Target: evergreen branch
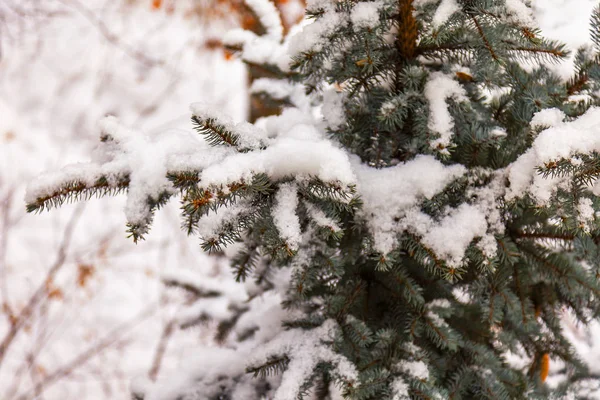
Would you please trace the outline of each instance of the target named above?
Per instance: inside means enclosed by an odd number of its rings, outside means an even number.
[[[286,355],[278,356],[270,357],[268,361],[262,365],[256,366],[250,366],[246,368],[246,373],[252,373],[256,377],[264,378],[282,373],[286,369],[288,364],[289,364],[290,360]]]
[[[162,281],[166,286],[173,287],[181,288],[195,296],[197,298],[208,298],[221,296],[223,294],[219,291],[215,290],[204,290],[196,285],[194,285],[188,282],[181,281],[175,278],[163,277]]]
[[[567,56],[568,52],[563,50],[550,48],[531,47],[517,46],[518,47],[513,47],[506,49],[509,51],[517,51],[538,54],[544,54],[559,58],[563,58]]]
[[[408,240],[405,245],[405,248],[409,257],[414,259],[418,262],[423,265],[434,273],[443,276],[449,274],[450,280],[458,277],[461,271],[455,268],[446,268],[442,260],[439,259],[433,250],[421,243],[418,237],[410,233],[406,233],[406,237]]]
[[[200,117],[194,115],[192,118],[194,129],[199,133],[205,136],[207,142],[213,146],[225,145],[233,147],[237,147],[239,139],[238,136],[227,127],[214,118],[201,119]]]
[[[483,41],[485,46],[494,60],[496,61],[500,61],[499,57],[496,54],[490,43],[487,38],[479,22],[475,16],[471,16],[471,18],[475,25],[477,29],[477,31],[479,35]]]
[[[364,286],[362,282],[357,283],[349,295],[345,297],[343,306],[337,313],[337,318],[339,321],[343,321],[348,310],[354,303],[354,302],[360,293],[364,288]]]
[[[567,93],[570,96],[580,92],[584,89],[589,80],[588,74],[584,73],[580,73],[574,78],[568,81],[566,85]]]
[[[147,196],[146,201],[146,217],[140,221],[132,222],[131,221],[127,223],[128,231],[128,236],[133,238],[134,243],[144,239],[144,235],[148,233],[153,220],[155,211],[159,209],[166,204],[172,195],[170,191],[160,191],[157,196]]]
[[[472,51],[472,49],[469,42],[459,42],[455,43],[439,43],[432,44],[420,43],[415,52],[419,55],[426,55],[427,53],[442,52],[470,51]]]
[[[70,182],[62,184],[61,187],[44,196],[37,197],[35,201],[26,205],[27,212],[38,212],[60,206],[67,201],[72,201],[87,200],[95,196],[101,197],[107,195],[117,195],[128,189],[129,183],[129,175],[124,175],[114,179],[107,176],[102,176],[96,180],[92,185],[82,180],[74,180]]]
[[[425,302],[425,301],[422,295],[422,290],[420,286],[416,284],[400,270],[395,270],[393,274],[394,280],[404,289],[405,293],[403,296],[407,301],[415,307],[422,306]]]
[[[575,239],[575,235],[557,232],[543,232],[537,231],[533,232],[517,231],[512,236],[516,238],[521,238],[544,239],[554,239],[558,240],[571,241]]]
[[[523,323],[526,324],[528,321],[527,314],[525,308],[525,298],[523,294],[521,282],[520,277],[518,270],[519,267],[516,264],[513,268],[513,271],[515,279],[516,290],[520,301],[520,305]]]
[[[590,26],[591,24],[590,33],[590,37],[596,48],[596,50],[600,50],[600,6],[596,6],[593,10],[590,20]]]
[[[243,249],[239,251],[235,257],[231,260],[231,264],[233,269],[236,282],[244,282],[250,274],[252,270],[254,270],[259,259],[258,246],[254,245]]]
[[[596,296],[600,296],[600,288],[594,287],[585,281],[580,277],[574,274],[569,274],[570,271],[565,271],[566,267],[562,267],[557,263],[551,261],[550,258],[555,258],[559,256],[555,254],[551,254],[545,257],[541,255],[533,248],[523,248],[534,260],[544,266],[548,267],[558,277],[562,277],[572,279],[584,288],[591,292]]]
[[[196,188],[199,182],[200,182],[199,173],[195,171],[184,171],[180,172],[168,172],[167,177],[174,187],[183,191],[187,191]]]

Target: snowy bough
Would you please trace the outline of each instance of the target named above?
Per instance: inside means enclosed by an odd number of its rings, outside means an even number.
[[[600,383],[579,360],[563,334],[560,319],[566,309],[585,324],[599,315],[600,233],[597,177],[600,173],[600,52],[599,11],[592,16],[592,40],[596,46],[578,50],[572,79],[564,82],[546,66],[569,55],[561,45],[542,38],[525,3],[518,0],[404,0],[350,1],[314,0],[307,3],[308,20],[284,37],[278,13],[268,0],[247,1],[264,27],[264,36],[243,30],[232,32],[223,40],[248,63],[262,66],[267,77],[255,81],[250,90],[282,105],[280,114],[260,119],[254,124],[234,122],[206,104],[192,104],[192,120],[197,133],[172,131],[152,136],[123,127],[112,117],[101,122],[101,141],[91,163],[71,166],[31,183],[26,200],[30,212],[97,195],[126,193],[128,230],[136,242],[148,233],[154,212],[174,196],[181,197],[182,227],[191,235],[199,235],[207,252],[233,244],[239,251],[231,261],[235,282],[214,282],[191,276],[170,276],[166,281],[199,293],[200,300],[180,318],[183,325],[202,317],[219,321],[217,347],[200,352],[173,380],[134,385],[134,396],[148,400],[189,399],[409,399],[452,399],[585,398]]]

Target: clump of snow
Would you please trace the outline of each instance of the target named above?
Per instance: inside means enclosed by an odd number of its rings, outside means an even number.
[[[505,5],[510,17],[510,20],[522,26],[531,27],[536,27],[537,25],[536,21],[533,15],[533,10],[522,0],[505,0]]]
[[[497,128],[493,128],[490,132],[490,135],[494,137],[506,137],[507,135],[507,134],[506,130],[500,127],[495,127]]]
[[[402,363],[400,367],[402,370],[419,380],[427,380],[429,377],[429,370],[426,364],[422,361],[418,360],[419,361],[407,361]]]
[[[221,207],[215,211],[211,211],[206,215],[200,218],[197,224],[197,233],[203,240],[207,241],[217,239],[223,228],[226,224],[234,222],[240,214],[244,212],[249,206],[243,201],[225,207]]]
[[[405,382],[403,378],[399,377],[394,380],[392,384],[393,394],[393,400],[406,400],[410,399],[409,392],[408,393],[409,388],[408,384]]]
[[[442,0],[435,13],[432,20],[433,27],[436,29],[445,23],[455,12],[460,11],[460,7],[456,0]]]
[[[190,109],[193,115],[204,121],[209,120],[215,120],[219,125],[223,126],[226,130],[235,134],[238,140],[238,147],[245,149],[254,149],[262,147],[266,139],[266,132],[245,121],[236,124],[231,117],[225,114],[211,105],[197,102],[190,105]]]
[[[296,212],[299,203],[296,183],[286,183],[281,185],[275,196],[275,204],[272,211],[273,221],[278,230],[281,237],[293,250],[297,250],[302,237],[300,222]]]
[[[394,99],[391,100],[386,101],[381,105],[380,110],[380,115],[383,117],[389,117],[397,108],[397,101]]]
[[[433,324],[439,328],[447,327],[448,325],[446,321],[438,314],[435,309],[436,307],[430,303],[427,308],[427,317],[431,320]]]
[[[536,155],[532,148],[507,167],[507,172],[510,185],[506,194],[506,200],[512,200],[519,197],[528,192],[536,201],[540,205],[547,203],[557,188],[562,187],[569,183],[564,179],[557,176],[550,176],[544,177],[537,173],[536,168],[543,163]]]
[[[553,127],[561,125],[566,116],[562,111],[556,108],[548,108],[535,113],[529,125],[533,128],[543,127],[545,128],[549,127]]]
[[[592,107],[576,120],[569,122],[561,122],[562,114],[557,110],[547,112],[543,114],[537,113],[535,124],[551,127],[542,131],[534,141],[531,148],[506,168],[510,185],[507,193],[508,200],[521,196],[524,192],[528,192],[541,204],[546,203],[558,187],[567,187],[569,181],[560,177],[543,177],[537,173],[536,168],[550,162],[557,161],[561,159],[570,159],[574,155],[600,151],[600,136],[598,132],[600,128],[600,108]]]
[[[336,89],[332,88],[323,92],[323,103],[321,111],[328,127],[333,130],[337,130],[344,125],[346,121],[344,103],[344,99],[345,97],[344,92],[335,90]],[[367,4],[365,3],[357,3],[360,4]]]
[[[396,237],[408,224],[412,226],[415,222],[406,217],[408,212],[422,200],[431,198],[440,192],[453,180],[463,175],[467,170],[461,165],[446,166],[431,156],[421,155],[410,161],[389,168],[381,169],[372,168],[361,164],[355,166],[358,179],[358,189],[364,203],[362,214],[367,222],[374,239],[374,247],[383,254],[390,252],[396,244]]]
[[[151,390],[147,390],[147,400],[175,400],[185,398],[195,398],[199,395],[208,398],[220,395],[220,383],[224,388],[231,384],[230,380],[244,375],[244,353],[231,349],[216,347],[206,347],[194,352],[179,369],[180,373],[169,376],[167,381],[158,381]]]
[[[575,95],[570,95],[568,98],[568,102],[573,103],[587,103],[593,101],[593,97],[589,94],[577,94]]]
[[[324,2],[319,5],[323,7],[325,12],[317,19],[312,22],[307,23],[303,28],[301,32],[291,37],[289,45],[289,50],[292,57],[308,51],[318,51],[322,50],[323,46],[329,43],[328,36],[341,27],[346,26],[349,22],[348,15],[344,12],[337,12],[331,2]]]
[[[125,128],[113,117],[108,117],[101,121],[102,133],[114,138],[101,145],[95,156],[98,162],[69,166],[59,172],[48,174],[33,181],[28,187],[25,202],[32,203],[42,197],[49,195],[70,182],[81,182],[90,187],[101,177],[107,177],[109,185],[114,186],[119,178],[129,176],[129,187],[125,212],[128,222],[134,224],[145,224],[150,217],[149,199],[156,200],[161,193],[173,193],[174,189],[171,183],[166,177],[168,170],[178,170],[181,162],[193,158],[198,166],[206,165],[219,159],[226,153],[217,150],[199,159],[191,155],[208,151],[202,139],[192,133],[178,130],[170,130],[158,135],[152,136]]]
[[[579,166],[583,164],[583,160],[580,158],[576,156],[575,156],[570,159],[570,163],[574,166]]]
[[[593,207],[593,203],[591,199],[586,197],[582,197],[577,204],[578,220],[585,231],[589,232],[591,228],[590,227],[590,222],[594,221],[595,215],[595,211]]]
[[[470,294],[466,291],[464,287],[456,286],[452,291],[452,293],[456,300],[461,303],[466,304],[470,302],[471,298]]]
[[[305,203],[306,208],[309,215],[314,222],[319,226],[328,228],[334,231],[338,231],[341,229],[337,223],[332,219],[326,216],[324,212],[319,208],[309,203]]]
[[[257,64],[268,64],[273,65],[286,72],[290,72],[290,63],[291,59],[288,52],[289,40],[297,31],[296,27],[292,28],[287,36],[283,39],[283,29],[279,13],[273,3],[268,0],[250,0],[246,2],[258,17],[261,23],[265,28],[266,34],[260,36],[251,31],[242,29],[234,29],[227,32],[223,39],[223,43],[227,46],[236,47],[240,47],[242,51],[241,55],[243,60]]]
[[[433,308],[441,308],[448,309],[452,306],[448,299],[440,298],[439,298],[432,301],[428,304],[428,307]]]
[[[588,153],[593,151],[597,151],[600,147],[600,135],[597,134],[600,127],[600,108],[592,107],[584,114],[577,119],[571,122],[561,123],[557,124],[542,132],[534,142],[532,146],[538,159],[545,161],[566,158],[575,153]]]
[[[465,251],[469,244],[477,237],[482,237],[486,234],[487,228],[486,216],[482,213],[480,209],[472,205],[466,204],[462,204],[437,223],[432,223],[430,227],[426,231],[422,232],[422,242],[431,249],[438,255],[447,259],[450,264],[461,264]]]
[[[246,3],[259,18],[261,25],[265,28],[267,37],[276,41],[281,41],[283,37],[283,28],[279,12],[274,3],[268,0],[245,0]]]
[[[355,4],[351,12],[350,18],[353,25],[357,28],[373,28],[377,26],[379,22],[379,11],[383,6],[383,1],[377,0],[378,1],[366,2],[360,2]]]
[[[446,101],[449,99],[460,101],[466,100],[466,93],[464,89],[451,75],[447,75],[441,72],[435,72],[430,75],[428,82],[425,84],[424,94],[430,105],[430,114],[428,124],[428,128],[441,136],[430,143],[431,147],[440,149],[442,153],[448,153],[447,148],[450,144],[454,126],[454,122],[448,108]]]
[[[279,138],[270,146],[264,150],[232,155],[219,163],[215,163],[203,171],[201,175],[201,183],[205,186],[227,184],[242,180],[250,180],[255,173],[266,173],[275,179],[291,175],[302,176],[316,176],[326,182],[339,182],[345,185],[354,183],[355,179],[347,154],[329,141],[322,139],[315,140],[301,139],[297,137]],[[289,135],[311,133],[316,128],[309,126],[295,126],[296,130],[289,132]]]
[[[320,327],[310,330],[295,329],[282,332],[268,343],[254,350],[250,365],[260,365],[270,358],[285,354],[290,359],[286,370],[282,376],[280,384],[273,397],[274,400],[287,400],[296,398],[304,381],[312,375],[316,366],[321,362],[328,362],[334,365],[332,373],[335,377],[357,384],[358,372],[353,364],[342,355],[334,353],[328,345],[324,344],[325,341],[333,340],[336,332],[339,328],[334,320],[327,320]]]

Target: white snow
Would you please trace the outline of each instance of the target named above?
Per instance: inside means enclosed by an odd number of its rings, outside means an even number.
[[[235,123],[231,117],[225,114],[212,105],[205,103],[197,102],[190,105],[190,109],[193,115],[198,117],[202,120],[207,120],[212,119],[218,121],[219,125],[223,126],[227,130],[235,134],[238,140],[238,147],[244,149],[257,149],[264,145],[266,138],[266,132],[245,121]]]
[[[588,232],[591,230],[590,224],[595,218],[595,210],[593,207],[593,203],[591,199],[586,197],[581,197],[577,205],[578,219],[584,230]]]
[[[401,369],[408,373],[417,379],[422,380],[427,380],[429,377],[429,370],[426,364],[422,361],[418,360],[419,361],[408,361],[401,363]]]
[[[324,45],[329,43],[328,36],[342,26],[348,25],[349,21],[347,14],[340,12],[336,12],[330,4],[326,4],[325,13],[316,20],[304,26],[300,34],[291,37],[289,47],[290,55],[295,56],[311,50],[316,51],[320,51]]]
[[[344,100],[345,96],[344,92],[336,90],[335,88],[331,88],[323,92],[323,103],[321,111],[328,127],[333,130],[336,130],[342,127],[346,121],[344,105]],[[360,4],[367,4],[365,3],[357,3]]]
[[[525,1],[521,0],[505,0],[506,9],[509,13],[510,19],[515,22],[522,26],[531,28],[533,27],[537,27],[537,23],[535,19],[533,14],[533,10],[527,5]]]
[[[339,231],[340,229],[339,225],[332,219],[326,216],[324,212],[320,209],[313,205],[309,203],[305,203],[308,212],[312,220],[319,226],[328,228],[334,231]]]
[[[408,392],[409,388],[408,384],[401,378],[399,377],[395,379],[394,380],[392,384],[393,394],[393,400],[406,400],[410,399],[409,393]]]
[[[425,86],[424,94],[430,105],[430,112],[428,128],[435,133],[439,134],[440,137],[430,143],[431,147],[440,149],[442,153],[448,153],[447,147],[450,146],[451,138],[453,133],[454,123],[446,102],[449,98],[458,101],[466,100],[466,93],[460,84],[449,75],[439,72],[433,72],[430,76],[428,81]]]
[[[287,51],[289,43],[289,38],[297,29],[292,29],[286,38],[282,42],[279,36],[278,29],[273,28],[269,34],[260,36],[251,31],[242,29],[234,29],[227,32],[223,38],[223,43],[228,46],[237,47],[242,48],[241,58],[245,61],[256,64],[268,64],[273,65],[287,73],[290,69],[290,63],[291,59]],[[258,0],[256,4],[266,4],[269,0]]]
[[[510,187],[507,193],[507,199],[512,199],[521,195],[525,192],[529,192],[540,204],[547,202],[558,187],[568,186],[568,181],[559,177],[550,177],[544,178],[536,172],[536,167],[541,166],[548,162],[558,161],[563,158],[568,159],[579,153],[589,153],[595,151],[600,151],[600,108],[592,107],[583,115],[574,121],[568,122],[560,122],[561,116],[559,112],[548,112],[537,118],[536,124],[544,125],[551,124],[550,128],[543,130],[534,141],[531,148],[506,168],[510,183]]]
[[[471,301],[471,297],[469,293],[466,291],[464,287],[458,287],[460,286],[453,288],[452,293],[453,295],[458,302],[465,304],[469,303]]]
[[[556,108],[548,108],[535,113],[529,125],[533,128],[543,127],[544,128],[553,127],[561,125],[566,116],[562,111]]]
[[[216,211],[211,211],[206,215],[202,216],[197,223],[197,233],[203,240],[207,241],[218,238],[218,234],[222,232],[224,225],[235,222],[240,215],[249,207],[243,200],[232,205],[225,207],[221,207]]]
[[[423,236],[422,240],[424,244],[430,248],[438,255],[447,258],[450,264],[460,264],[463,259],[465,251],[469,244],[477,237],[481,237],[485,235],[487,230],[486,216],[476,207],[468,204],[463,204],[454,210],[440,221],[434,224],[425,232],[421,232]]]
[[[442,308],[447,309],[451,307],[451,304],[448,299],[440,298],[439,298],[432,301],[428,304],[428,307],[433,308]]]
[[[507,133],[505,129],[498,127],[496,127],[490,131],[490,135],[496,137],[506,137],[507,135]]]
[[[383,7],[384,3],[380,0],[368,2],[360,2],[355,4],[351,12],[350,18],[353,25],[357,28],[373,28],[377,26],[379,22],[379,10]]]
[[[275,204],[272,211],[273,219],[281,237],[293,250],[297,250],[302,238],[302,234],[299,219],[296,212],[299,203],[296,183],[285,183],[280,186],[275,196]]]
[[[92,185],[99,177],[106,176],[114,183],[117,178],[129,175],[130,181],[125,211],[128,223],[142,224],[150,217],[150,210],[147,201],[149,197],[156,199],[161,192],[173,192],[172,184],[165,178],[168,170],[178,170],[181,161],[192,158],[193,153],[201,152],[208,153],[202,139],[190,132],[175,130],[170,130],[158,135],[151,136],[133,131],[120,125],[115,117],[106,117],[101,124],[101,128],[104,133],[109,134],[115,138],[115,142],[108,142],[96,151],[96,158],[100,163],[65,167],[61,172],[48,174],[30,183],[25,198],[25,202],[33,202],[38,198],[51,194],[63,184],[73,181],[83,182],[87,185]],[[227,153],[217,149],[196,162],[212,162]]]
[[[504,229],[497,203],[504,196],[503,177],[511,183],[505,198],[511,199],[530,191],[539,202],[545,201],[565,181],[540,178],[534,169],[546,162],[566,158],[574,164],[581,163],[576,154],[600,149],[599,127],[600,113],[594,108],[576,122],[563,122],[566,116],[557,110],[544,110],[533,117],[532,128],[543,128],[535,140],[533,148],[503,171],[497,171],[489,185],[468,192],[469,202],[443,211],[439,217],[433,218],[420,210],[420,202],[433,197],[466,172],[461,165],[445,166],[432,156],[422,156],[386,169],[376,169],[361,164],[327,137],[320,121],[322,116],[329,128],[336,129],[344,125],[343,94],[334,90],[323,93],[324,104],[320,110],[313,110],[310,97],[303,94],[300,86],[262,79],[255,82],[252,90],[267,92],[277,98],[289,97],[296,108],[283,111],[281,115],[262,119],[255,125],[236,123],[217,107],[193,106],[193,114],[206,118],[214,118],[239,136],[241,146],[251,151],[242,154],[231,148],[207,148],[197,134],[156,129],[162,133],[131,131],[110,118],[104,121],[104,131],[112,134],[119,143],[102,145],[90,164],[67,167],[61,173],[47,176],[31,186],[27,196],[30,201],[49,193],[68,180],[79,180],[89,184],[106,174],[111,182],[126,173],[131,176],[131,185],[126,212],[130,222],[147,219],[146,196],[173,189],[164,177],[168,170],[202,169],[200,186],[207,188],[250,179],[256,173],[267,173],[273,181],[291,178],[297,180],[279,185],[272,217],[280,234],[295,249],[303,239],[296,211],[298,206],[297,181],[312,176],[343,185],[357,184],[364,206],[361,212],[373,237],[375,249],[385,254],[394,249],[397,236],[405,230],[419,235],[426,246],[451,265],[461,264],[468,245],[474,241],[487,257],[496,251],[493,234]],[[280,307],[281,295],[289,281],[290,270],[281,269],[273,279],[275,289],[265,292],[256,284],[252,289],[257,295],[247,302],[251,283],[234,285],[220,278],[174,274],[163,277],[204,290],[219,291],[223,296],[197,302],[169,316],[180,323],[188,323],[205,314],[223,322],[235,316],[235,306],[249,307],[249,311],[241,316],[231,336],[252,333],[251,338],[240,344],[233,340],[225,341],[232,349],[204,349],[195,357],[186,357],[192,363],[173,369],[175,377],[160,380],[156,385],[144,380],[136,381],[132,389],[147,393],[150,400],[181,399],[182,392],[193,390],[195,395],[207,395],[221,376],[239,379],[233,398],[253,398],[252,381],[243,373],[248,359],[259,364],[269,356],[285,353],[290,356],[290,363],[275,394],[276,399],[295,398],[302,380],[311,374],[318,361],[334,362],[334,374],[353,381],[358,373],[348,361],[335,353],[321,341],[330,339],[337,328],[332,320],[312,331],[293,330],[281,332],[281,322],[291,315]],[[253,62],[268,62],[286,70],[289,59],[286,47],[291,38],[293,52],[321,49],[333,29],[350,21],[333,11],[332,2],[325,0],[311,1],[308,7],[324,7],[325,15],[314,23],[306,25],[303,34],[283,39],[281,23],[272,3],[266,0],[249,0],[250,5],[268,31],[263,38],[246,31],[237,31],[229,36],[229,42],[245,44],[242,59]],[[431,107],[429,129],[440,137],[430,143],[444,154],[451,143],[454,123],[446,105],[449,99],[464,101],[466,93],[452,76],[437,72],[431,75],[426,85],[425,95]],[[202,217],[198,228],[202,237],[214,237],[222,223],[233,219],[248,206],[241,204]],[[357,26],[370,27],[378,20],[377,10],[383,2],[357,3],[349,20]],[[434,16],[434,27],[441,27],[460,6],[455,0],[442,0]],[[340,227],[321,210],[305,203],[309,216],[315,224],[336,230]],[[531,15],[521,0],[506,0],[507,9],[522,23],[528,23]],[[406,362],[401,369],[418,379],[428,379],[428,366],[421,360]],[[577,205],[581,223],[585,226],[595,218],[591,198],[582,198]],[[395,398],[408,398],[408,385],[401,379],[395,379]],[[443,325],[445,321],[431,309],[428,314],[436,324]],[[469,301],[465,293],[455,289],[454,294],[459,301]],[[435,300],[429,307],[447,307],[447,300]],[[502,127],[491,130],[493,136],[507,136]],[[385,103],[381,112],[389,111],[391,104]],[[18,130],[18,124],[0,122]],[[429,0],[414,1],[422,5]],[[203,90],[201,96],[211,98]]]
[[[327,320],[320,327],[307,331],[299,329],[281,332],[276,338],[265,345],[254,349],[250,365],[255,364],[259,365],[270,357],[286,354],[290,360],[287,368],[282,377],[281,382],[273,397],[274,400],[293,400],[297,398],[299,391],[304,380],[311,376],[319,362],[331,362],[334,366],[332,374],[347,381],[353,381],[356,387],[358,372],[353,364],[341,355],[334,353],[328,345],[323,344],[324,341],[331,340],[339,328],[333,320]]]
[[[460,11],[460,7],[456,0],[442,0],[435,13],[432,20],[433,26],[436,29],[445,23],[455,12]]]
[[[258,16],[262,26],[265,28],[267,37],[275,41],[281,41],[283,37],[283,28],[279,12],[274,3],[268,0],[245,0],[246,3],[251,10]]]
[[[407,225],[414,226],[416,222],[407,217],[407,213],[423,199],[429,199],[440,192],[453,180],[464,174],[466,169],[461,165],[445,166],[431,156],[420,155],[413,160],[389,168],[378,169],[359,164],[355,166],[358,179],[358,189],[364,203],[362,213],[373,235],[375,248],[385,255],[392,250],[396,243],[396,237]]]
[[[256,173],[266,173],[273,178],[277,179],[292,175],[316,176],[326,182],[340,182],[344,185],[352,184],[355,179],[346,153],[326,140],[307,140],[290,137],[288,138],[280,138],[265,150],[233,155],[229,156],[219,163],[215,163],[203,171],[201,175],[201,181],[204,186],[227,184],[242,180],[248,180]],[[296,131],[291,131],[290,135],[295,133],[304,134],[315,130],[310,126],[296,126]]]

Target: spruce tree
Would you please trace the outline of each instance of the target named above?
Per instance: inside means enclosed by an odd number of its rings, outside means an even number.
[[[214,252],[234,243],[239,252],[231,261],[234,279],[244,283],[249,297],[242,300],[226,290],[206,290],[207,281],[171,277],[168,281],[228,302],[227,314],[220,319],[217,341],[228,349],[205,356],[203,366],[189,371],[185,385],[170,389],[171,398],[158,388],[136,392],[138,398],[243,399],[330,399],[336,392],[348,399],[502,399],[589,398],[598,381],[578,359],[562,332],[561,317],[566,309],[584,324],[599,316],[600,232],[599,218],[600,130],[600,10],[591,18],[592,47],[577,50],[572,80],[564,81],[547,66],[569,56],[562,44],[542,38],[525,3],[518,0],[312,0],[306,5],[310,22],[284,36],[277,13],[269,0],[247,0],[265,29],[262,35],[246,31],[233,31],[224,41],[252,66],[260,66],[268,77],[256,80],[250,90],[280,105],[280,114],[238,124],[204,104],[192,104],[192,121],[197,134],[170,131],[153,137],[133,131],[108,118],[102,122],[101,142],[92,162],[41,177],[26,194],[29,212],[96,195],[127,193],[128,234],[137,242],[148,233],[154,212],[174,196],[180,196],[183,230],[200,237],[203,249]],[[546,382],[550,362],[562,362],[560,383],[551,388]]]

